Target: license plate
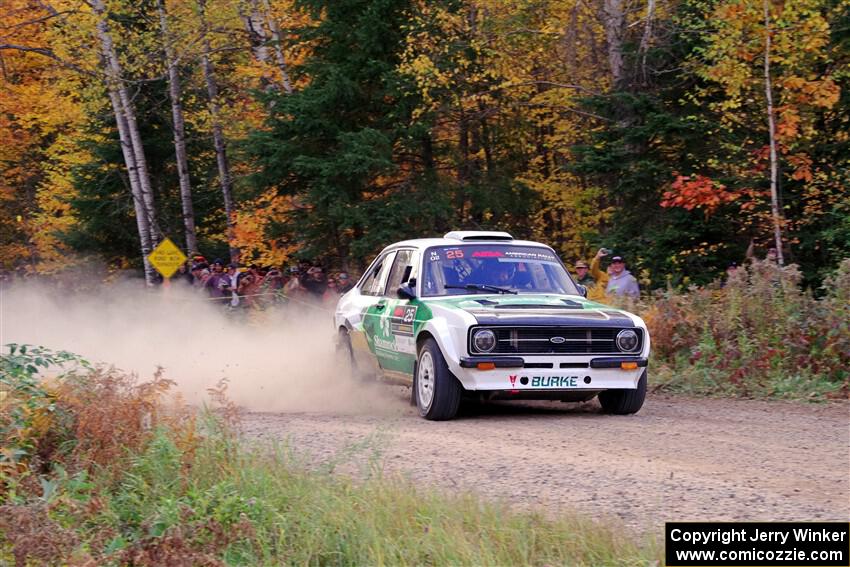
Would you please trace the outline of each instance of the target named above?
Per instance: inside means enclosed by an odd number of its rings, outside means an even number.
[[[582,387],[582,382],[580,377],[576,376],[545,376],[523,375],[509,375],[509,380],[511,384],[511,388],[519,388],[523,387],[527,388],[544,389],[563,389],[578,388]]]

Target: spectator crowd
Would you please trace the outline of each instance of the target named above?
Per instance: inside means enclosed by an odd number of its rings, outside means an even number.
[[[356,284],[345,270],[328,275],[321,265],[304,262],[284,270],[273,267],[263,267],[253,264],[246,267],[216,259],[211,262],[199,255],[182,265],[172,279],[175,285],[194,288],[199,293],[229,309],[263,309],[275,304],[290,301],[310,306],[332,308],[340,295],[350,290]]]

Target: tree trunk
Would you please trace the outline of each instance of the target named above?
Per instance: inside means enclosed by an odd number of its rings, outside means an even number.
[[[226,217],[227,233],[231,262],[239,262],[239,250],[234,246],[235,230],[234,206],[232,196],[232,185],[226,149],[226,144],[219,116],[218,93],[218,88],[210,58],[211,49],[208,34],[208,24],[205,11],[205,0],[198,0],[199,13],[201,28],[203,53],[202,58],[202,66],[207,89],[212,126],[215,151]]]
[[[784,265],[784,259],[781,234],[782,216],[779,204],[778,185],[778,162],[775,119],[773,104],[770,63],[771,38],[769,0],[763,0],[765,36],[764,71],[765,91],[769,132],[771,206],[774,229],[774,236],[778,262],[780,266]]]
[[[639,48],[639,52],[641,55],[641,64],[640,68],[643,82],[646,83],[647,78],[646,69],[647,54],[652,40],[652,26],[654,15],[656,0],[647,0],[647,6],[646,19],[643,36],[642,37]]]
[[[182,105],[182,94],[179,73],[168,28],[165,0],[158,0],[157,4],[159,13],[164,49],[168,71],[168,80],[173,122],[172,127],[179,182],[187,252],[190,257],[198,252],[192,194],[185,138],[185,126]]]
[[[146,283],[152,286],[155,282],[156,274],[148,259],[150,253],[156,240],[156,219],[152,192],[142,146],[130,98],[122,81],[122,74],[107,23],[105,9],[102,0],[91,0],[90,4],[98,18],[96,26],[103,53],[102,59],[107,79],[107,88],[116,121],[122,153],[127,168],[139,236]]]
[[[262,63],[268,63],[270,59],[267,44],[268,40],[264,26],[264,19],[259,9],[258,0],[251,0],[247,13],[243,11],[242,6],[240,6],[240,16],[243,21],[248,37],[252,52],[255,58]]]
[[[623,37],[625,21],[625,16],[623,8],[623,0],[604,0],[602,18],[606,36],[609,65],[612,77],[613,90],[621,90],[625,85],[623,54]]]
[[[156,219],[154,196],[152,188],[143,145],[131,96],[124,83],[122,69],[108,28],[106,10],[103,0],[89,0],[90,4],[98,18],[97,28],[105,54],[105,61],[108,67],[108,75],[116,86],[126,120],[127,131],[132,147],[138,174],[139,186],[147,214],[152,244],[160,240],[160,232]]]
[[[286,61],[283,50],[282,37],[278,24],[272,12],[269,0],[263,0],[265,8],[266,17],[274,45],[275,58],[281,73],[281,84],[285,92],[291,94],[293,89],[289,75]]]

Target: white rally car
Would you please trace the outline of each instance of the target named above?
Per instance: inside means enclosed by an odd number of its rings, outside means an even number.
[[[603,411],[626,415],[639,411],[645,399],[650,341],[645,323],[639,316],[585,299],[586,291],[572,280],[554,250],[540,243],[515,240],[505,232],[456,231],[439,238],[408,240],[388,246],[374,260],[354,288],[339,299],[334,318],[339,351],[355,376],[377,376],[411,385],[420,414],[427,419],[442,420],[454,418],[463,395],[489,399],[535,399],[586,401],[598,395]]]

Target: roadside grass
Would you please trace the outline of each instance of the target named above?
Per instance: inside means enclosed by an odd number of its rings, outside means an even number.
[[[782,268],[770,263],[757,261],[742,267],[724,283],[680,292],[668,290],[630,307],[646,320],[652,340],[652,358],[650,362],[650,384],[654,389],[695,395],[810,400],[846,399],[850,393],[850,259],[846,259],[833,276],[824,281],[821,298],[800,288],[800,274],[794,265]]]
[[[370,473],[358,481],[332,472],[354,454],[340,456],[325,468],[309,469],[294,449],[283,445],[247,444],[238,434],[238,414],[226,396],[226,383],[211,391],[215,406],[199,413],[165,403],[169,383],[159,374],[146,384],[116,371],[91,368],[72,355],[16,346],[0,365],[0,381],[7,390],[0,415],[0,563],[23,565],[502,565],[655,565],[661,562],[660,546],[650,541],[639,541],[619,528],[576,516],[548,517],[541,513],[513,511],[504,504],[485,501],[470,495],[453,495],[415,486],[402,478],[384,476],[378,459],[367,459]],[[39,380],[38,372],[55,364],[81,363],[58,379]],[[365,444],[360,451],[380,450]]]

